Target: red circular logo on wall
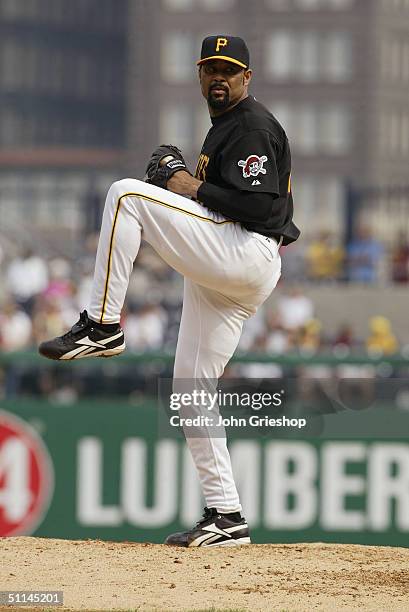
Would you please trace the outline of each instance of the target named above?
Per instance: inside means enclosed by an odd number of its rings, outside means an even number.
[[[11,413],[0,411],[0,537],[32,533],[42,520],[48,508],[54,484],[54,477],[52,463],[48,452],[43,442],[36,432],[28,423]]]

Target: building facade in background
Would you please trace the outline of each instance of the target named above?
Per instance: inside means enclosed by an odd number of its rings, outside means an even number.
[[[139,37],[130,36],[129,109],[129,148],[135,167],[142,168],[150,149],[160,142],[172,142],[181,147],[193,165],[210,122],[197,83],[195,61],[199,56],[201,39],[206,35],[221,33],[242,35],[250,47],[254,76],[251,90],[281,121],[289,136],[293,153],[293,186],[296,197],[296,219],[306,237],[319,227],[342,231],[346,181],[359,185],[407,184],[409,146],[409,0],[242,0],[163,0],[159,3],[142,0],[131,4],[131,21],[135,24],[145,19],[145,26]]]
[[[23,217],[27,224],[65,226],[76,232],[84,219],[82,201],[88,189],[102,194],[109,181],[124,175],[142,177],[150,152],[163,141],[180,146],[193,170],[205,135],[211,124],[198,84],[196,63],[202,38],[209,34],[222,33],[242,35],[250,46],[254,76],[251,90],[280,120],[289,135],[293,153],[293,184],[296,206],[296,220],[307,239],[317,227],[342,231],[344,219],[344,191],[347,180],[358,186],[407,184],[409,146],[409,0],[181,0],[0,0],[0,210],[8,210],[7,223],[18,224]],[[377,230],[385,227],[385,213],[376,217]]]
[[[0,82],[2,99],[0,131],[1,148],[40,147],[121,148],[124,143],[125,124],[124,126],[125,42],[126,13],[122,10],[125,4],[122,0],[31,0],[0,0],[1,54]]]
[[[2,230],[8,232],[19,231],[21,237],[35,225],[45,227],[64,226],[76,231],[83,221],[79,204],[83,195],[90,189],[98,190],[100,183],[105,184],[122,160],[126,129],[125,121],[127,0],[0,0],[0,207],[8,212],[2,215]]]

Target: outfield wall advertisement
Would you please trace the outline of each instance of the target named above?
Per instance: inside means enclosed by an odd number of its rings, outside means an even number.
[[[91,538],[161,542],[169,532],[190,526],[200,517],[204,505],[194,467],[181,435],[166,435],[158,424],[158,409],[154,401],[137,406],[119,403],[89,402],[66,406],[28,400],[16,402],[3,402],[0,408],[0,536],[30,534],[47,537],[82,539]],[[409,413],[384,409],[370,417],[379,419],[379,436],[366,435],[368,416],[364,411],[350,415],[329,415],[321,437],[279,437],[273,434],[256,436],[247,430],[245,434],[232,430],[229,436],[232,462],[246,517],[250,523],[254,542],[285,542],[324,541],[409,546]],[[392,420],[396,434],[392,436],[386,424]]]

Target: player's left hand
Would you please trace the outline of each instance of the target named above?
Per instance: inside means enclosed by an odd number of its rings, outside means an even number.
[[[152,154],[146,169],[146,182],[147,182],[162,188],[167,189],[169,179],[177,172],[183,171],[191,176],[187,168],[185,161],[181,152],[178,148],[172,145],[160,145]]]

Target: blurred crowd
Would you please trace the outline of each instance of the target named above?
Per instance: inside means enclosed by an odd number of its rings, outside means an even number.
[[[7,352],[32,349],[45,339],[59,335],[71,327],[88,303],[92,284],[97,235],[88,238],[84,253],[75,261],[62,257],[46,258],[28,249],[8,261],[3,254],[0,272],[0,351]],[[177,318],[180,307],[180,295],[182,279],[159,259],[150,248],[144,247],[141,252],[140,263],[135,269],[128,292],[127,302],[122,315],[122,321],[126,334],[128,347],[135,351],[160,350],[173,350],[176,341],[178,324]]]
[[[70,328],[87,304],[92,282],[94,259],[98,235],[88,236],[81,254],[74,262],[62,257],[46,258],[27,249],[11,259],[1,253],[0,280],[0,350],[4,352],[32,349],[44,339],[53,337]],[[367,327],[357,336],[350,318],[330,335],[316,316],[314,302],[297,286],[289,282],[295,260],[299,255],[296,245],[282,250],[286,278],[272,306],[262,308],[257,315],[246,323],[239,349],[244,352],[283,354],[295,352],[306,354],[328,351],[346,355],[351,352],[367,352],[371,354],[392,355],[402,348],[388,320],[382,316],[370,317]],[[173,352],[176,344],[180,315],[183,279],[166,265],[146,244],[142,249],[133,273],[122,318],[128,349],[136,352],[157,351]],[[306,247],[303,259],[305,274],[303,280],[318,282],[333,282],[348,279],[353,283],[375,283],[378,277],[380,262],[385,252],[383,246],[362,227],[357,237],[346,250],[328,233],[322,233]],[[409,279],[409,246],[402,236],[390,258],[390,279],[397,283],[407,283]],[[298,274],[302,267],[300,263],[297,268]]]
[[[315,308],[312,300],[304,294],[300,288],[293,288],[281,294],[273,308],[264,307],[252,318],[246,324],[239,346],[243,352],[272,354],[277,355],[296,353],[306,356],[313,356],[322,352],[333,354],[340,357],[346,357],[351,354],[367,354],[374,357],[394,355],[402,348],[406,351],[405,347],[401,347],[394,333],[390,322],[385,316],[373,316],[368,319],[368,329],[364,331],[364,335],[357,335],[352,324],[348,322],[342,323],[334,333],[328,335],[319,319],[315,317]]]
[[[157,358],[132,362],[101,359],[97,369],[86,363],[77,371],[59,367],[53,362],[28,361],[20,358],[0,365],[0,398],[13,398],[23,395],[45,397],[57,403],[72,403],[80,399],[100,397],[124,397],[136,405],[145,395],[155,395],[157,380],[172,378],[172,355],[175,351],[181,313],[181,297],[183,293],[183,278],[166,265],[148,245],[142,245],[137,264],[134,268],[121,321],[126,337],[128,353],[157,353]],[[248,363],[233,363],[226,369],[225,378],[251,378],[300,380],[304,389],[307,381],[339,378],[374,380],[394,377],[403,371],[382,362],[379,366],[348,363],[332,366],[315,363],[313,357],[321,354],[344,358],[350,356],[388,356],[396,354],[409,355],[409,348],[404,339],[397,336],[390,321],[385,316],[374,316],[356,333],[353,312],[345,312],[345,322],[329,331],[317,316],[317,305],[304,291],[298,282],[291,282],[291,265],[295,258],[291,248],[281,250],[286,277],[274,294],[245,325],[237,352],[246,355],[250,353],[260,358]],[[0,355],[21,351],[33,352],[41,341],[64,333],[78,320],[79,312],[86,308],[91,289],[98,235],[93,233],[85,239],[82,250],[75,259],[62,256],[46,256],[28,249],[10,255],[12,249],[0,249]],[[382,249],[372,246],[362,251],[354,244],[348,256],[329,234],[323,234],[307,247],[304,260],[307,271],[303,280],[315,283],[343,281],[345,266],[349,266],[351,282],[373,283],[376,276],[374,268]],[[269,355],[309,357],[308,366],[268,362]],[[397,282],[406,282],[403,268],[407,265],[407,259],[397,254],[392,263]]]
[[[374,236],[368,227],[363,226],[358,229],[353,240],[345,247],[337,235],[328,231],[322,231],[311,241],[306,245],[301,241],[289,247],[286,254],[286,278],[290,280],[306,280],[317,283],[324,282],[343,282],[367,284],[386,283],[394,283],[407,284],[409,280],[409,241],[405,232],[396,237],[393,247],[390,251]]]

